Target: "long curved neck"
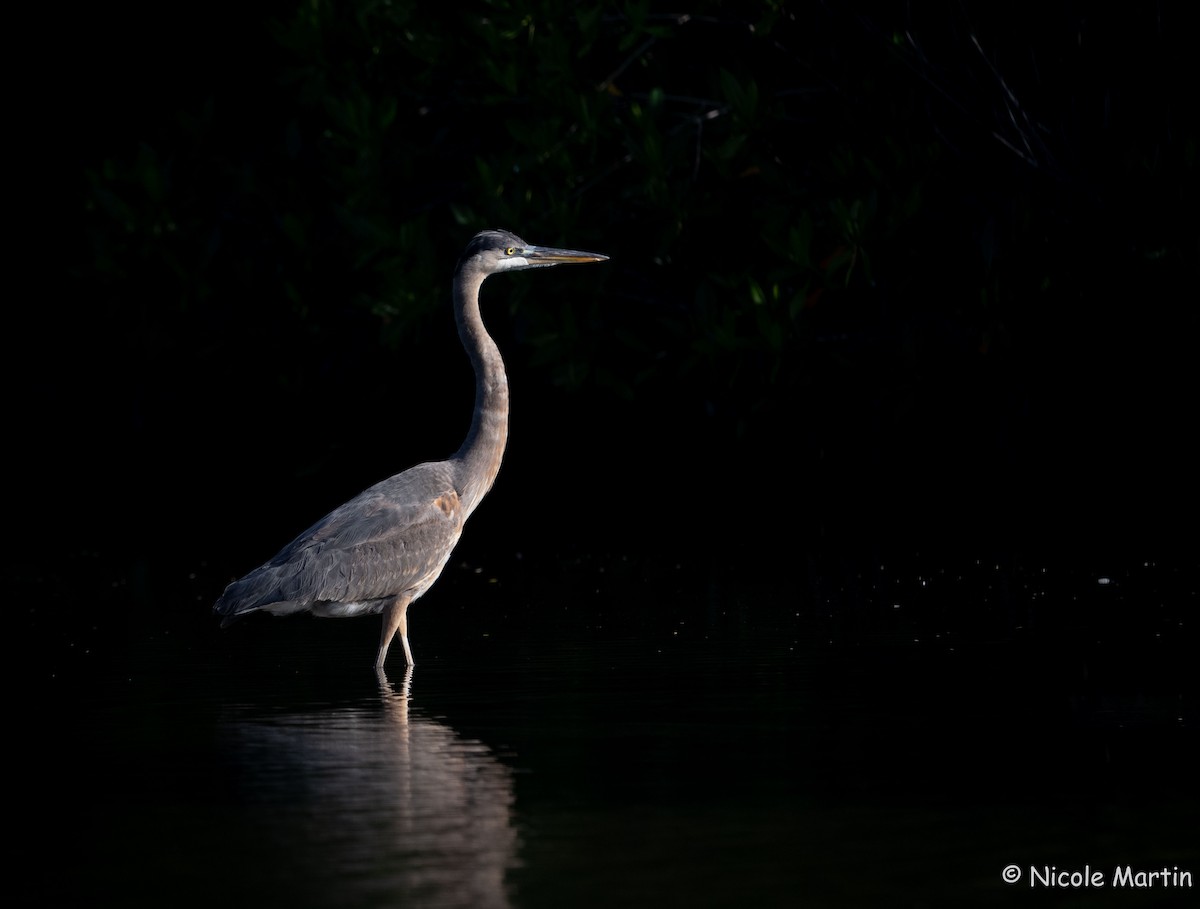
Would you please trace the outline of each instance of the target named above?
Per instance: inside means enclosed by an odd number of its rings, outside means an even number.
[[[479,290],[487,274],[465,264],[455,276],[453,291],[455,314],[461,340],[470,358],[476,377],[475,405],[470,429],[464,442],[452,459],[459,464],[458,491],[468,516],[491,487],[497,475],[507,440],[509,403],[507,378],[498,347],[486,331],[479,309]]]

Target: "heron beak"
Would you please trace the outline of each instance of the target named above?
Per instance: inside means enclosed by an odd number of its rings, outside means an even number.
[[[596,262],[606,261],[609,257],[604,255],[584,251],[534,246],[530,246],[522,250],[523,257],[527,259],[531,265],[549,265]]]

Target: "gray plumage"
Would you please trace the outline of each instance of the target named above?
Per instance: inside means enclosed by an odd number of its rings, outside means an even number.
[[[407,636],[407,608],[437,580],[460,537],[464,523],[494,482],[506,444],[508,424],[508,385],[499,350],[485,329],[479,312],[479,289],[488,276],[499,272],[559,264],[604,261],[607,257],[587,252],[531,246],[507,231],[482,231],[472,239],[456,267],[453,288],[456,322],[476,375],[476,399],[470,430],[461,448],[448,460],[421,464],[376,484],[331,512],[291,542],[268,562],[228,586],[214,606],[223,627],[242,615],[260,610],[279,616],[305,611],[324,617],[384,614],[376,668],[382,670],[391,640],[399,633],[408,665],[414,664]]]

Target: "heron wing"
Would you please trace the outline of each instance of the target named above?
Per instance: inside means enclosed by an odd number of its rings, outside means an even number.
[[[230,616],[283,603],[298,611],[317,603],[345,603],[374,601],[428,586],[435,579],[461,533],[464,518],[461,503],[448,472],[433,464],[417,467],[377,484],[335,509],[283,548],[273,559],[229,586],[215,606],[217,612]]]

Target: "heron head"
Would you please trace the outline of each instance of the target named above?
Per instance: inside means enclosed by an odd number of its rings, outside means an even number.
[[[530,245],[513,233],[503,230],[483,230],[473,237],[459,261],[458,270],[473,266],[488,275],[496,273],[563,264],[596,262],[605,261],[608,257],[603,255],[584,251]]]

